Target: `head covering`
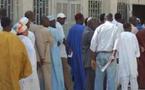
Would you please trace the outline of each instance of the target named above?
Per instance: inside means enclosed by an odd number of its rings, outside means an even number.
[[[63,13],[59,13],[57,16],[57,18],[66,18],[65,14]]]
[[[140,18],[136,18],[138,22],[141,22]]]
[[[29,21],[29,19],[25,17],[22,17],[16,25],[17,27],[16,31],[17,33],[21,33],[27,30],[27,26],[26,25]]]
[[[22,17],[19,21],[19,23],[23,23],[21,24],[26,25],[29,21],[30,20],[26,17]]]
[[[88,23],[91,19],[92,21],[92,17],[88,17],[87,21]]]
[[[50,21],[52,21],[56,19],[52,16],[47,16],[49,20]]]

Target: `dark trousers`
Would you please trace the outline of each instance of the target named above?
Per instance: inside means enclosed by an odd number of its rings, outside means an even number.
[[[95,76],[95,71],[90,67],[86,68],[85,67],[86,79],[86,86],[85,84],[86,88],[85,90],[94,90],[94,86]]]

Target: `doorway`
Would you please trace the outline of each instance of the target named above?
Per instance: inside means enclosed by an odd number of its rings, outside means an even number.
[[[139,18],[140,18],[141,22],[141,23],[145,23],[145,11],[144,13],[145,9],[145,5],[141,5],[135,4],[133,6],[133,15]]]

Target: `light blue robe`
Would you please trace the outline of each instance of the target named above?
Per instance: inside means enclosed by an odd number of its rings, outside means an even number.
[[[58,42],[62,42],[63,40],[63,39],[60,34],[58,30],[55,28],[49,27],[48,30],[52,35],[53,39],[53,45],[51,47],[52,63],[52,90],[65,90],[64,83],[64,79],[63,72],[62,63],[60,55],[60,49],[57,44]]]

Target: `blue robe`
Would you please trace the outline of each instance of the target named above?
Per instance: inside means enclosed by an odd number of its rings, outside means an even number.
[[[68,47],[72,50],[73,54],[71,59],[70,57],[70,65],[72,69],[72,73],[74,84],[74,90],[84,90],[85,80],[85,73],[82,60],[81,51],[82,45],[81,45],[83,30],[84,32],[84,26],[79,24],[77,24],[73,25],[70,29],[68,34],[67,41]]]
[[[65,90],[64,83],[64,79],[63,72],[62,63],[60,55],[60,48],[58,46],[58,42],[61,42],[62,40],[62,38],[59,32],[56,28],[49,27],[48,31],[52,34],[53,40],[53,45],[51,47],[52,63],[52,90]]]

